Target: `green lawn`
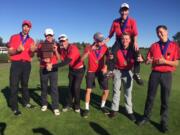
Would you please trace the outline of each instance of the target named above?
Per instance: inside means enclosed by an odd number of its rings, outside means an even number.
[[[31,103],[35,104],[37,108],[30,110],[24,109],[20,103],[19,106],[22,112],[22,116],[18,117],[14,116],[7,104],[9,79],[9,70],[10,64],[0,64],[0,125],[3,129],[5,135],[66,135],[159,135],[163,134],[158,130],[158,124],[160,120],[160,97],[159,90],[156,97],[154,105],[151,119],[152,121],[143,127],[139,127],[125,116],[124,112],[123,95],[121,102],[120,112],[116,118],[110,119],[99,111],[100,96],[102,91],[100,90],[98,84],[93,92],[92,97],[90,109],[90,115],[88,119],[84,119],[78,114],[72,111],[70,112],[63,113],[58,117],[53,115],[52,111],[48,110],[47,112],[41,112],[39,103],[40,89],[37,88],[37,84],[39,84],[38,62],[35,60],[32,65],[32,69],[31,76],[29,81],[29,85],[31,96]],[[169,126],[170,130],[168,134],[171,135],[180,135],[180,99],[180,68],[178,67],[177,71],[173,75],[173,88],[172,88],[169,106],[170,106],[169,113]],[[147,83],[150,72],[150,66],[145,66],[144,63],[141,67],[142,77],[145,82],[145,86],[139,86],[134,82],[133,95],[134,110],[137,117],[143,114],[144,106],[146,97],[147,89]],[[65,67],[59,70],[59,81],[58,81],[60,96],[60,110],[64,102],[64,98],[67,90],[68,80],[67,73],[69,68]],[[81,107],[84,108],[85,81],[84,78],[82,85]],[[110,103],[112,98],[112,84],[111,80],[109,81],[110,87],[110,94],[107,105],[110,107]],[[48,98],[50,102],[50,98],[48,97]]]

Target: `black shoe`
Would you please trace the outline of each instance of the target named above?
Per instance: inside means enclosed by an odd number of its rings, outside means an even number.
[[[140,76],[140,74],[137,74],[137,73],[133,75],[133,79],[135,80],[138,85],[143,85],[143,81]]]
[[[149,123],[149,120],[145,118],[141,119],[143,120],[137,122],[137,125],[140,126],[141,126],[147,123],[148,121]]]
[[[128,117],[131,121],[135,122],[136,120],[136,119],[133,113],[129,114],[128,113]]]
[[[84,118],[88,118],[89,112],[89,110],[84,110],[82,114],[82,115]]]
[[[104,107],[102,107],[101,110],[103,113],[107,115],[111,113]]]
[[[115,111],[111,111],[109,115],[107,115],[111,118],[114,118],[117,114],[117,112]]]
[[[23,106],[26,108],[31,109],[32,109],[36,107],[36,106],[29,103]]]
[[[15,116],[20,116],[22,113],[18,110],[14,110],[13,112]]]
[[[162,133],[167,133],[168,132],[168,128],[165,124],[161,124],[160,129]]]

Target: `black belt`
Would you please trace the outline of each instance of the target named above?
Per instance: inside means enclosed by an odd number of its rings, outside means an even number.
[[[22,60],[12,60],[12,62],[20,62],[29,63],[31,62],[26,60],[20,59]]]

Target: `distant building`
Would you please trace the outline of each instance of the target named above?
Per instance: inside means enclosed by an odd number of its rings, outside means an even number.
[[[0,54],[7,54],[8,52],[8,48],[6,47],[0,47]]]

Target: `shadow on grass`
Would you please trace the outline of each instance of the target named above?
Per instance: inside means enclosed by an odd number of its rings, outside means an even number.
[[[4,135],[4,132],[6,128],[6,123],[0,122],[0,135]]]
[[[98,95],[93,93],[94,90],[92,90],[91,94],[90,105],[97,109],[100,109],[101,101],[101,96]],[[85,100],[86,90],[82,89],[81,90],[81,94],[80,92],[81,96],[81,100],[85,102]],[[108,99],[106,102],[106,105],[109,109],[111,107],[111,103]]]
[[[150,120],[150,122],[155,128],[161,132],[162,132],[160,124],[154,121]]]
[[[10,107],[9,99],[10,97],[10,91],[9,87],[6,87],[2,89],[1,92],[2,92],[4,96],[8,107]]]
[[[119,108],[119,113],[123,114],[125,116],[130,120],[130,119],[126,110],[125,107],[120,105]],[[133,112],[136,119],[136,121],[138,121],[142,119],[142,115],[134,111]]]
[[[37,128],[32,129],[33,133],[34,133],[37,134],[35,133],[39,134],[39,133],[43,135],[54,135],[46,129],[41,127]]]
[[[110,135],[107,131],[98,124],[94,122],[90,122],[89,124],[92,129],[99,135]]]
[[[8,107],[10,108],[11,107],[10,104],[10,89],[8,86],[1,90],[1,92],[2,92],[4,96]],[[33,88],[29,89],[30,91],[29,92],[31,98],[33,91],[38,91],[38,89],[34,89]],[[23,104],[22,97],[18,96],[18,101],[22,106]],[[20,93],[22,96],[22,90],[23,89],[19,88],[18,95]],[[33,95],[33,100],[34,98],[36,102],[37,101],[39,101],[35,98],[34,97]]]
[[[67,105],[66,104],[68,91],[68,86],[60,86],[58,87],[59,93],[59,103],[63,106]],[[39,87],[35,88],[29,88],[30,95],[31,99],[35,102],[40,106],[41,106],[41,100],[40,95],[41,91]],[[101,101],[101,97],[102,96],[95,94],[92,90],[91,97],[90,105],[95,108],[99,110],[100,108]],[[9,101],[10,95],[10,89],[7,87],[6,87],[0,92],[2,92],[6,100],[8,108],[9,107],[10,107]],[[80,93],[81,100],[85,102],[85,98],[86,90],[82,89],[81,88]],[[128,115],[127,115],[125,107],[121,106],[120,105],[119,112],[124,115],[128,118]],[[139,120],[141,119],[141,115],[139,113],[135,112],[134,113],[135,115],[137,120]],[[110,111],[111,104],[112,103],[108,100],[107,99],[106,104],[107,107]],[[18,97],[18,102],[22,104],[22,98],[20,97]],[[50,104],[51,103],[48,103],[48,107],[51,111],[52,109],[52,108]],[[50,94],[50,89],[48,89],[48,94]]]

